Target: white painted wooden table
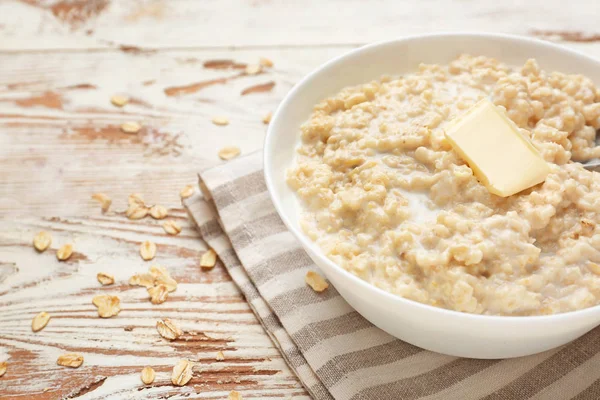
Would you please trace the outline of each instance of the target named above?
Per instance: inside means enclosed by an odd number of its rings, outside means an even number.
[[[196,171],[218,162],[217,150],[226,145],[238,145],[245,154],[261,147],[266,127],[261,120],[302,76],[323,62],[363,43],[423,32],[469,30],[514,33],[555,40],[594,56],[600,56],[600,33],[595,15],[595,1],[521,0],[492,1],[444,0],[415,1],[311,0],[177,0],[0,0],[0,339],[0,362],[8,361],[8,370],[0,380],[0,398],[55,399],[75,397],[85,399],[226,398],[230,390],[239,390],[245,398],[306,398],[306,393],[276,351],[221,265],[208,272],[199,270],[198,256],[205,248],[179,203],[179,189],[196,181]],[[153,240],[158,244],[157,262],[167,267],[181,284],[165,304],[150,305],[144,289],[127,285],[130,275],[148,269],[137,253],[140,241]],[[148,203],[163,204],[185,228],[178,237],[167,236],[155,220],[130,221],[123,215],[128,194],[142,192]],[[101,292],[119,295],[123,309],[117,317],[100,320],[90,299]],[[171,366],[180,358],[188,358],[200,364],[189,385],[181,388],[170,385]],[[154,331],[155,320],[166,317],[179,321],[186,335],[168,343]],[[58,355],[71,350],[84,354],[85,362],[79,369],[67,369],[54,364]],[[51,250],[39,255],[30,244],[35,232],[49,230],[55,238]],[[256,64],[261,56],[271,58],[276,66],[252,77],[244,74],[243,64]],[[89,196],[97,191],[107,193],[113,200],[112,212],[103,215]],[[42,310],[54,316],[47,327],[37,334],[30,331],[31,318]],[[76,253],[67,263],[59,263],[53,254],[57,246],[72,240]],[[153,385],[143,386],[138,375],[145,365],[154,366],[158,376]],[[120,133],[119,124],[132,119],[145,126],[136,136]],[[117,284],[101,288],[94,276],[101,271],[115,274]],[[122,109],[110,104],[110,96],[117,93],[129,95],[132,101]],[[232,123],[224,128],[210,123],[215,115],[227,116]],[[218,363],[213,360],[217,351],[223,351],[227,360]]]

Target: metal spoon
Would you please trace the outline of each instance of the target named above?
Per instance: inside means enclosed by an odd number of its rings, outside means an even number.
[[[589,160],[583,163],[582,164],[584,168],[593,171],[600,172],[600,159],[592,159],[594,160]]]
[[[588,160],[584,162],[581,162],[584,168],[593,171],[600,172],[600,161],[599,157],[594,159]],[[600,130],[597,130],[595,143],[597,146],[600,145]]]

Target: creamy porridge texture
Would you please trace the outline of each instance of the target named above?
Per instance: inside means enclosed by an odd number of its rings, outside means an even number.
[[[316,105],[310,118],[301,128],[302,142],[295,165],[288,171],[288,183],[297,193],[303,205],[301,225],[305,233],[316,242],[330,259],[357,276],[391,293],[431,305],[471,313],[505,315],[533,315],[559,313],[588,307],[600,303],[600,182],[600,174],[586,170],[573,160],[585,160],[600,156],[600,148],[593,143],[600,124],[600,91],[584,76],[542,71],[533,59],[520,68],[511,67],[491,58],[463,55],[447,65],[421,65],[416,72],[396,78],[388,77],[362,85],[348,88]],[[507,198],[492,195],[474,176],[471,169],[451,147],[444,135],[444,126],[485,96],[506,110],[506,114],[532,142],[550,166],[550,173],[543,183]]]

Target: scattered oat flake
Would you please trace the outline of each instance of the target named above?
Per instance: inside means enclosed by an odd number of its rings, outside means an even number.
[[[166,233],[170,235],[176,235],[180,233],[182,229],[181,226],[174,221],[172,220],[166,220],[162,225],[162,226]]]
[[[193,364],[189,360],[183,359],[176,364],[173,368],[171,379],[172,383],[177,386],[183,386],[187,384],[191,380],[193,371]]]
[[[129,280],[129,285],[136,286],[143,286],[147,288],[153,287],[154,285],[155,278],[152,274],[148,273],[143,273],[145,274],[136,274],[132,276]]]
[[[163,275],[169,275],[169,273],[166,268],[161,265],[155,264],[148,268],[148,272],[153,275],[151,276],[157,277]]]
[[[190,197],[194,192],[194,187],[191,185],[186,185],[180,192],[180,197],[183,199]]]
[[[164,275],[169,276],[169,274],[166,268],[160,265],[156,264],[154,264],[149,268],[149,272],[152,276],[157,277]]]
[[[135,327],[131,325],[126,326],[124,327],[124,331],[125,331],[129,332],[134,330]]]
[[[52,236],[48,232],[42,231],[35,235],[33,242],[34,247],[37,251],[42,252],[46,250],[51,244],[52,240]]]
[[[217,362],[218,361],[224,361],[225,359],[225,357],[222,351],[218,351],[215,358]]]
[[[239,392],[235,391],[232,391],[229,393],[228,400],[242,400],[242,396]]]
[[[1,377],[6,373],[7,369],[7,362],[0,362],[0,377]]]
[[[225,126],[229,124],[229,122],[228,118],[221,116],[215,116],[217,117],[213,117],[212,120],[213,124],[220,126]]]
[[[93,298],[92,302],[98,309],[98,315],[102,318],[108,318],[112,317],[116,315],[120,312],[120,301],[119,297],[115,296],[107,295],[98,295]]]
[[[142,219],[146,217],[148,214],[149,209],[145,206],[146,205],[142,206],[138,204],[130,204],[127,210],[126,211],[126,215],[129,219],[134,220]]]
[[[122,107],[128,103],[130,99],[129,98],[129,97],[121,95],[113,95],[110,100],[112,104],[118,107]]]
[[[315,291],[317,292],[321,292],[328,288],[330,286],[329,285],[323,277],[317,273],[313,271],[308,271],[305,278],[306,283]]]
[[[151,260],[155,257],[156,251],[156,245],[152,242],[148,241],[145,241],[141,244],[140,249],[140,254],[143,260],[147,260],[145,261]]]
[[[254,75],[258,74],[262,71],[262,67],[261,65],[251,64],[247,66],[245,70],[246,74],[250,75]]]
[[[133,134],[138,133],[141,129],[141,125],[138,123],[133,121],[129,121],[122,124],[121,125],[121,130],[125,133]]]
[[[149,269],[149,273],[135,274],[129,280],[130,285],[146,287],[150,294],[150,289],[154,289],[157,285],[165,286],[168,292],[172,292],[176,290],[177,286],[177,282],[173,279],[165,268],[159,265],[152,265]]]
[[[101,204],[101,208],[102,212],[107,212],[112,203],[112,200],[106,194],[102,193],[96,193],[91,196],[93,200],[97,201]]]
[[[223,160],[229,160],[234,158],[238,156],[241,152],[239,148],[235,146],[228,146],[223,148],[218,152],[218,156]]]
[[[216,254],[214,250],[210,249],[201,255],[200,266],[203,268],[210,269],[214,267],[216,263]]]
[[[162,219],[166,217],[168,213],[167,209],[163,206],[159,205],[153,205],[155,206],[151,207],[149,212],[151,217],[155,219]]]
[[[47,312],[41,312],[35,316],[32,321],[31,327],[32,327],[33,332],[37,332],[43,329],[48,323],[51,317],[50,316]]]
[[[268,114],[263,117],[262,122],[267,125],[270,123],[272,117],[272,113],[270,111]]]
[[[71,257],[73,250],[73,245],[71,244],[65,244],[57,250],[56,256],[59,261],[65,261]]]
[[[183,334],[182,330],[174,322],[167,318],[157,321],[156,328],[159,334],[164,338],[171,340],[175,340]]]
[[[171,277],[166,268],[159,265],[152,265],[149,270],[150,274],[154,277],[154,285],[159,285],[161,284],[166,286],[168,291],[171,292],[175,291],[177,287],[177,282]]]
[[[273,61],[265,57],[261,57],[259,61],[259,62],[261,66],[269,68],[274,66],[274,65]]]
[[[141,374],[141,379],[144,384],[148,385],[152,383],[154,383],[153,382],[155,378],[155,372],[152,368],[147,366],[142,369]]]
[[[161,304],[165,302],[167,300],[169,291],[168,290],[165,284],[160,284],[158,285],[157,285],[147,289],[152,304]]]
[[[65,353],[67,354],[60,355],[57,360],[57,364],[61,366],[69,367],[73,368],[77,368],[82,365],[82,364],[84,360],[82,355],[75,353]]]
[[[136,204],[140,206],[144,206],[145,208],[145,203],[141,194],[137,193],[133,193],[128,196],[128,205]]]
[[[114,276],[110,274],[102,272],[99,272],[97,275],[97,280],[103,285],[110,285],[114,283],[115,281]]]

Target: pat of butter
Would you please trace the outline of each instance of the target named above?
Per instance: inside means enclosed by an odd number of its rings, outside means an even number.
[[[461,157],[468,163],[475,175],[488,189],[492,193],[502,197],[507,197],[544,181],[550,170],[548,165],[528,139],[521,134],[518,127],[498,108],[489,99],[483,99],[457,118],[451,122],[445,133],[446,137]]]

